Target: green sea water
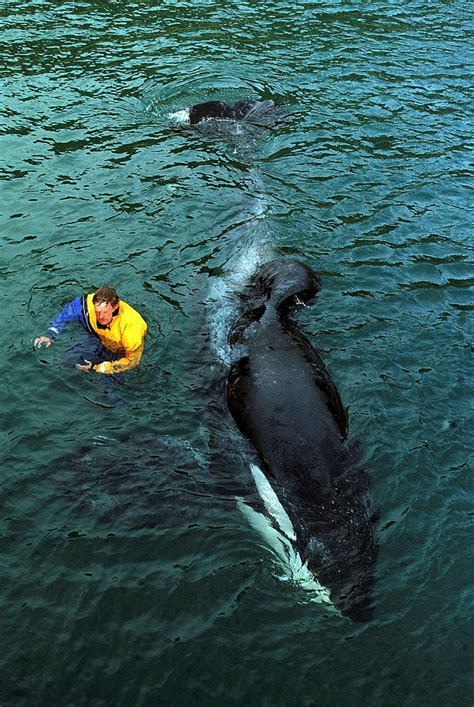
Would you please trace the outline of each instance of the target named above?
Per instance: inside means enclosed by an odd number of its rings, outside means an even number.
[[[0,705],[148,705],[465,706],[473,704],[472,418],[472,8],[467,1],[354,2],[100,1],[0,0],[0,195],[2,371],[0,513]],[[235,496],[252,497],[251,447],[239,433],[226,407],[225,384],[232,356],[226,337],[238,314],[240,292],[257,263],[282,255],[301,259],[320,274],[323,287],[316,302],[298,313],[298,323],[329,366],[372,475],[379,544],[374,620],[359,626],[329,613],[294,583],[282,580],[274,556],[238,509]],[[82,337],[72,325],[50,350],[34,351],[32,343],[66,302],[107,282],[148,321],[149,333],[141,366],[115,383],[79,373],[68,361],[68,350]],[[193,132],[182,128],[182,112],[194,103],[212,99],[234,101],[242,97],[272,100],[291,114],[289,121],[261,131]]]

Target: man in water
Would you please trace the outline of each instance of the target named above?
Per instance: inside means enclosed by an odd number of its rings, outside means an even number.
[[[76,363],[76,367],[83,372],[93,371],[97,373],[110,374],[120,373],[138,365],[143,351],[147,325],[138,312],[125,302],[120,300],[114,288],[104,285],[93,293],[75,299],[68,303],[56,317],[48,330],[48,335],[37,337],[34,341],[35,348],[50,347],[56,338],[68,323],[78,321],[87,331],[98,339],[95,353],[97,360],[84,360],[80,363]]]

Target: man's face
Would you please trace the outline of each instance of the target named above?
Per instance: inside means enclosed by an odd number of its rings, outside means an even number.
[[[109,303],[103,302],[101,303],[94,303],[94,307],[96,315],[97,322],[104,326],[108,326],[111,322],[113,317],[113,313],[118,306],[118,302],[114,305]]]

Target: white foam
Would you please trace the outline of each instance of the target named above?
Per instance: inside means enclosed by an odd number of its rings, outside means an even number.
[[[213,279],[208,298],[209,308],[209,318],[211,344],[219,360],[228,365],[242,356],[243,352],[240,348],[229,346],[229,332],[240,314],[239,307],[239,295],[263,261],[268,258],[269,247],[267,242],[258,240],[247,242],[242,238],[240,242],[241,248],[238,256],[230,258],[228,264],[228,273],[223,277]]]
[[[245,186],[242,190],[242,212],[241,225],[229,230],[226,242],[222,245],[221,252],[225,260],[225,274],[218,278],[212,279],[208,302],[211,345],[219,360],[228,366],[243,355],[242,349],[231,348],[228,340],[230,330],[241,313],[240,304],[240,295],[257,269],[274,255],[266,225],[267,205],[265,197],[265,189],[260,175],[256,169],[250,169],[245,176]]]
[[[168,114],[168,119],[173,122],[181,124],[185,123],[189,123],[189,108],[172,113]]]

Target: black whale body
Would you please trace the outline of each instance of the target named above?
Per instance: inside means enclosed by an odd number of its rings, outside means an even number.
[[[267,127],[277,122],[283,121],[288,118],[284,111],[276,107],[272,100],[268,100],[240,99],[232,105],[222,101],[209,101],[192,105],[189,111],[189,121],[192,126],[197,126],[204,121],[212,119],[219,120],[227,120],[238,121],[261,127]]]
[[[263,469],[292,522],[296,536],[296,547],[321,584],[330,590],[331,600],[341,613],[356,621],[368,621],[372,614],[371,597],[374,580],[373,573],[377,552],[368,504],[369,478],[359,462],[355,443],[348,440],[346,415],[338,393],[322,360],[288,315],[296,299],[309,300],[318,292],[319,282],[315,273],[299,261],[287,259],[272,262],[263,267],[255,281],[256,295],[264,298],[259,305],[246,312],[235,325],[230,341],[243,347],[246,354],[231,367],[227,392],[229,408],[240,429],[258,450],[264,463]]]
[[[189,111],[190,123],[195,124],[203,120],[212,118],[221,119],[241,119],[251,111],[256,106],[258,102],[250,99],[244,99],[236,102],[232,107],[227,103],[220,101],[209,101],[193,105]]]

